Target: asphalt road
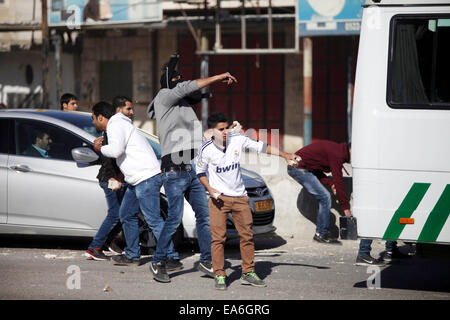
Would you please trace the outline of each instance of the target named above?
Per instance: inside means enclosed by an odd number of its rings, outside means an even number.
[[[214,281],[196,270],[195,265],[199,258],[198,247],[189,243],[180,248],[184,269],[170,274],[172,282],[168,285],[154,281],[149,270],[150,256],[143,256],[141,267],[127,267],[115,266],[109,261],[91,261],[82,256],[89,241],[85,239],[75,239],[31,237],[0,237],[0,300],[34,300],[38,299],[75,300],[174,300],[181,304],[183,300],[210,301],[228,301],[251,300],[261,304],[266,300],[282,300],[321,299],[395,300],[450,300],[450,261],[425,259],[415,256],[409,259],[399,261],[378,270],[354,265],[359,241],[343,241],[341,246],[317,244],[311,240],[285,239],[274,234],[256,239],[256,271],[267,283],[267,288],[257,288],[241,285],[239,281],[240,273],[240,263],[239,244],[237,240],[228,241],[226,248],[226,263],[229,287],[227,291],[214,290]],[[372,256],[377,256],[383,249],[383,241],[374,241]],[[411,247],[402,245],[401,250],[406,252]]]

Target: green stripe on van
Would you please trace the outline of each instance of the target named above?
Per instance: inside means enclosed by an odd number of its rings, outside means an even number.
[[[414,183],[393,216],[383,236],[383,239],[398,239],[405,226],[404,224],[400,224],[399,219],[402,218],[409,218],[416,209],[426,193],[431,184],[429,183]]]
[[[418,241],[421,242],[435,242],[437,239],[442,229],[445,224],[447,219],[450,214],[450,186],[448,183],[435,206],[429,215],[427,220],[419,236]]]

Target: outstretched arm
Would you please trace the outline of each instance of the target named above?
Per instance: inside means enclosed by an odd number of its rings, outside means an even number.
[[[247,149],[251,149],[257,152],[265,152],[265,153],[279,156],[285,159],[288,165],[294,166],[298,165],[298,163],[301,159],[297,154],[291,153],[287,153],[274,146],[266,144],[261,141],[256,141],[244,136],[243,148]]]
[[[267,145],[266,153],[268,154],[277,155],[284,158],[288,164],[289,165],[297,165],[299,160],[301,160],[299,156],[293,153],[287,153],[281,150],[276,147],[269,145]]]
[[[227,85],[231,85],[232,83],[237,82],[237,79],[228,72],[225,73],[206,78],[197,79],[196,81],[198,85],[199,89],[201,89],[210,85],[217,82],[222,81],[227,83]]]

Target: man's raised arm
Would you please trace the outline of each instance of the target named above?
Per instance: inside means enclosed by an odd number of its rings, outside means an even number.
[[[232,83],[237,82],[237,79],[228,72],[225,73],[213,76],[206,78],[196,79],[199,89],[201,89],[210,85],[216,82],[221,81],[225,82],[227,85],[231,85]]]

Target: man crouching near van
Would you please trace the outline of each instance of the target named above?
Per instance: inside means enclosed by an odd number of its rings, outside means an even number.
[[[302,158],[297,166],[288,166],[288,174],[299,183],[311,194],[318,200],[319,204],[318,214],[316,224],[316,232],[313,238],[316,242],[327,244],[341,244],[338,240],[331,237],[329,233],[330,211],[332,202],[330,192],[326,189],[324,185],[328,185],[337,196],[340,205],[346,216],[351,216],[350,208],[344,185],[342,174],[343,163],[350,163],[351,147],[346,143],[338,143],[324,140],[323,139],[299,149],[295,154]],[[332,177],[327,177],[324,173],[332,172]]]
[[[254,243],[252,227],[253,222],[249,203],[240,168],[240,159],[242,150],[245,149],[277,155],[284,158],[288,162],[295,161],[296,155],[286,153],[260,141],[255,141],[242,134],[228,132],[228,120],[222,113],[214,113],[207,120],[208,128],[213,129],[213,134],[211,138],[205,141],[199,150],[197,157],[197,176],[210,195],[209,206],[211,236],[212,240],[211,244],[212,264],[215,277],[215,288],[219,290],[226,290],[226,273],[224,269],[224,247],[226,239],[226,227],[227,215],[231,210],[240,239],[240,249],[242,260],[242,270],[241,283],[258,287],[266,287],[265,282],[259,278],[254,269]]]

